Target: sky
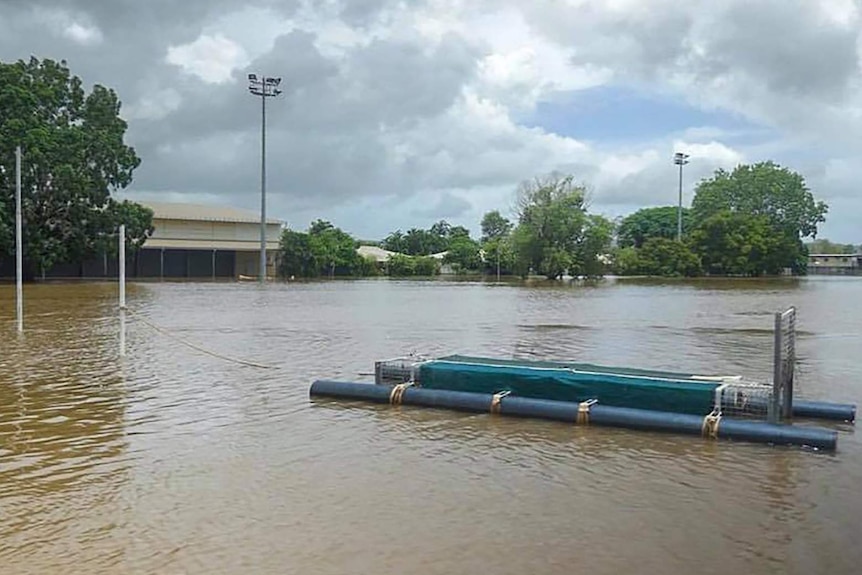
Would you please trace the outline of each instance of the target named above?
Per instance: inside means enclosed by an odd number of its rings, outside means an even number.
[[[696,183],[722,168],[771,159],[802,174],[815,196],[830,206],[819,236],[843,243],[862,243],[862,197],[856,184],[862,175],[862,70],[862,0],[492,0],[110,0],[0,0],[0,60],[62,58],[88,88],[97,83],[116,89],[129,125],[126,140],[143,160],[130,187],[117,194],[128,199],[220,204],[260,211],[260,100],[248,93],[248,74],[282,77],[282,95],[267,100],[267,213],[294,229],[305,229],[313,219],[324,218],[361,239],[380,239],[395,229],[426,228],[439,219],[466,226],[478,237],[481,215],[494,208],[511,217],[519,183],[554,172],[570,174],[589,190],[590,210],[614,218],[646,206],[676,205],[679,175],[672,158],[677,150],[691,155],[684,172],[684,204],[689,205]]]

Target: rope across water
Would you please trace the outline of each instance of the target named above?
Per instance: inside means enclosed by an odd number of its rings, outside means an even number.
[[[144,317],[127,308],[125,312],[129,314],[137,320],[154,330],[178,342],[204,354],[229,362],[261,369],[282,369],[278,366],[268,365],[242,359],[232,357],[216,352],[207,349],[199,345],[180,337],[166,329],[159,326],[151,322]]]

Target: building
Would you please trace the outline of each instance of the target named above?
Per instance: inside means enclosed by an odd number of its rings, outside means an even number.
[[[260,215],[253,212],[222,206],[170,203],[138,202],[154,211],[153,223],[154,231],[127,270],[128,277],[155,278],[230,278],[257,277],[259,272],[260,244]],[[274,276],[277,268],[277,256],[282,223],[275,219],[267,219],[266,227],[267,245],[267,276]]]
[[[808,258],[808,274],[814,274],[855,275],[862,274],[862,254],[810,254]]]
[[[258,277],[260,250],[260,219],[258,213],[222,206],[170,203],[138,202],[154,211],[153,223],[154,233],[137,252],[127,252],[126,271],[127,278],[204,279],[227,278],[238,279]],[[90,278],[114,278],[118,276],[118,262],[116,257],[103,254],[87,261],[59,263],[43,272],[44,279]],[[267,275],[274,278],[277,268],[278,252],[282,223],[275,219],[268,219],[266,227],[267,241]],[[14,259],[0,262],[0,278],[10,278],[15,276]]]

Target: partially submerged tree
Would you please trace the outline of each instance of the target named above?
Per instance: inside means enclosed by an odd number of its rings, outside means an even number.
[[[818,225],[824,221],[828,208],[824,202],[815,199],[802,176],[770,161],[749,165],[740,165],[731,172],[717,170],[714,177],[698,184],[692,206],[692,219],[695,226],[708,235],[714,233],[719,228],[738,229],[740,225],[753,225],[753,230],[738,230],[752,240],[752,249],[759,254],[759,249],[753,246],[763,243],[755,240],[755,236],[763,236],[771,251],[762,260],[749,266],[757,269],[757,273],[777,273],[786,268],[798,273],[805,272],[807,264],[807,251],[801,240],[816,237]],[[706,268],[708,261],[714,261],[711,254],[701,253]],[[729,244],[740,243],[729,237]],[[740,220],[737,215],[748,219]]]
[[[513,245],[516,256],[515,266],[523,276],[531,270],[553,280],[559,278],[567,272],[572,275],[592,275],[597,273],[599,256],[609,245],[613,226],[605,218],[587,215],[585,188],[575,185],[571,176],[552,175],[522,184],[519,190],[518,203],[518,225],[513,234]]]

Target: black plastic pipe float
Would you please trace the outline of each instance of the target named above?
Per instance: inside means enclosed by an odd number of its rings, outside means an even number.
[[[794,399],[792,404],[791,411],[793,417],[817,419],[847,422],[854,422],[856,415],[856,405],[818,401]],[[765,410],[768,402],[763,398],[756,397],[747,399],[749,407],[758,407]]]
[[[792,405],[792,415],[796,417],[812,418],[828,420],[851,422],[855,421],[856,413],[856,405],[816,401],[794,399]]]
[[[388,386],[364,383],[318,380],[310,386],[311,397],[330,397],[363,400],[378,403],[411,405],[441,408],[477,413],[498,413],[502,415],[545,419],[580,424],[589,424],[643,430],[662,431],[763,443],[805,446],[825,450],[836,450],[838,432],[829,429],[772,424],[760,421],[732,419],[713,414],[705,416],[608,406],[592,402],[577,403],[511,396],[504,393],[494,395],[422,388],[405,385]]]

